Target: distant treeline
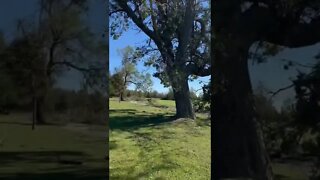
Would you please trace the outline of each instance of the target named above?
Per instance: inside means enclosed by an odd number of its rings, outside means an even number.
[[[46,110],[45,109],[46,114],[50,115],[48,118],[49,120],[66,122],[71,121],[77,122],[94,123],[105,123],[105,115],[107,111],[106,106],[107,97],[97,91],[93,92],[90,92],[84,89],[78,90],[79,91],[61,89],[59,88],[53,88],[48,91],[45,102]],[[0,94],[0,109],[2,113],[9,114],[13,112],[32,112],[33,105],[32,96],[28,95],[23,96],[15,93],[9,94]]]
[[[91,108],[97,111],[105,106],[106,97],[102,95],[102,94],[98,92],[94,92],[90,93],[85,90],[77,90],[79,91],[60,89],[59,87],[50,89],[46,98],[46,103],[47,111],[64,111],[70,109],[70,108],[87,107]],[[0,105],[3,107],[14,110],[27,110],[27,111],[32,109],[32,96],[26,95],[27,96],[22,96],[18,94],[12,93],[13,94],[0,95],[0,100],[1,98]]]
[[[158,98],[164,100],[174,100],[174,95],[172,89],[168,89],[170,90],[166,93],[161,93],[155,90],[150,92],[145,92],[133,90],[126,90],[124,96],[130,98],[130,97],[145,98]],[[118,97],[119,95],[117,92],[111,89],[110,92],[110,97]],[[190,92],[190,96],[192,99],[196,99],[198,98],[195,92],[193,91]]]

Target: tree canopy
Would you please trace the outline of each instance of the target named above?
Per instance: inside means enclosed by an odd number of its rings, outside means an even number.
[[[213,158],[216,164],[213,168],[215,179],[245,177],[256,179],[273,179],[272,169],[269,156],[265,148],[260,124],[257,119],[248,67],[248,59],[252,55],[249,50],[253,45],[257,43],[264,46],[264,55],[273,55],[279,53],[279,47],[285,47],[294,48],[312,45],[320,41],[320,37],[318,32],[320,29],[320,1],[310,0],[303,1],[299,0],[283,0],[279,1],[267,0],[254,0],[244,1],[241,0],[237,1],[213,1],[214,14],[213,47],[214,51],[213,56],[213,63],[212,67],[214,71],[212,100],[214,100],[214,106],[211,113],[215,115],[215,131],[213,131],[213,145],[217,148],[213,153]],[[223,142],[228,141],[232,146]]]
[[[170,1],[161,1],[145,0],[141,1],[133,0],[128,1],[118,0],[112,0],[110,3],[110,19],[111,17],[110,32],[111,36],[116,40],[125,31],[133,27],[138,27],[139,31],[144,33],[148,38],[144,45],[138,48],[136,52],[136,58],[144,61],[145,65],[154,67],[158,72],[153,75],[159,78],[164,85],[168,86],[172,86],[175,96],[177,113],[177,117],[185,117],[194,118],[194,114],[190,98],[188,83],[188,78],[199,76],[206,76],[210,75],[210,28],[211,24],[210,15],[209,1],[196,1],[192,0]]]

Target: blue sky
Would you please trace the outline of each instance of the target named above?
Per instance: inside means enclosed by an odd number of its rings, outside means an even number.
[[[110,44],[109,59],[110,63],[109,64],[110,72],[113,73],[115,67],[120,67],[121,65],[121,57],[116,50],[124,48],[128,46],[136,47],[143,44],[147,37],[143,32],[138,33],[138,31],[130,29],[122,35],[119,39],[115,40],[113,40],[111,36],[110,39]],[[201,89],[202,86],[203,85],[198,83],[203,82],[209,82],[210,76],[206,77],[199,77],[199,79],[194,81],[193,82],[189,81],[189,86],[195,90]],[[153,86],[152,88],[153,90],[157,90],[159,92],[168,92],[168,88],[166,88],[161,84],[159,79],[154,77],[152,77],[153,82]],[[139,62],[137,66],[138,71],[143,71],[145,70],[151,74],[152,74],[157,71],[155,69],[151,67],[147,67],[143,66],[143,62]],[[129,89],[133,89],[134,87],[132,84],[129,88]],[[201,91],[201,90],[196,92],[198,93],[202,92]]]
[[[282,68],[284,63],[278,60],[282,58],[291,59],[304,64],[313,63],[315,62],[313,56],[317,54],[320,50],[320,43],[316,44],[316,45],[292,49],[286,49],[274,57],[269,58],[269,62],[262,64],[253,66],[249,64],[251,79],[253,87],[262,82],[265,86],[271,90],[275,90],[287,86],[290,82],[290,77],[293,77],[297,74],[295,68],[285,71]],[[30,0],[26,1],[16,0],[11,0],[9,1],[0,1],[0,16],[4,17],[0,22],[0,30],[3,31],[6,38],[11,40],[14,35],[15,25],[17,19],[23,17],[31,17],[35,14],[37,0]],[[130,31],[122,35],[119,40],[115,41],[110,38],[110,71],[120,64],[120,58],[117,53],[117,49],[129,45],[133,46],[142,42],[147,37],[142,33],[138,34],[134,31]],[[91,0],[91,8],[89,12],[89,20],[90,26],[97,34],[102,33],[107,24],[106,23],[107,14],[106,12],[106,0]],[[58,81],[58,86],[68,89],[79,89],[81,80],[81,75],[75,71],[70,71],[69,73],[65,73]],[[276,96],[274,100],[275,101],[275,105],[279,107],[286,98],[293,98],[294,94],[293,89],[285,91]],[[163,87],[158,79],[154,78],[154,85],[153,89],[164,92],[168,90]],[[196,81],[194,82],[190,82],[190,86],[197,90],[200,86]],[[146,68],[140,64],[138,68],[142,69]],[[207,81],[208,81],[208,78],[203,78]],[[154,70],[150,70],[151,74]]]

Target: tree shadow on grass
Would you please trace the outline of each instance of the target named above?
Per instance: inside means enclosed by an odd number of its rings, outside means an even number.
[[[123,166],[120,168],[115,168],[111,170],[113,172],[110,178],[113,179],[123,179],[132,180],[146,178],[150,178],[151,175],[155,176],[157,172],[161,172],[170,171],[179,167],[175,162],[168,154],[167,152],[163,150],[160,144],[158,137],[154,136],[151,132],[147,132],[131,131],[132,135],[130,138],[134,140],[141,151],[138,153],[139,158],[138,162],[131,166]],[[161,149],[160,153],[153,154],[153,149]],[[154,177],[154,179],[162,180],[163,179],[168,179],[158,175],[158,177]],[[165,137],[161,135],[160,142],[164,138],[168,138],[172,137],[169,135]],[[145,170],[137,171],[137,167],[140,167]],[[157,156],[156,161],[151,157]],[[165,134],[168,134],[170,132],[165,131]],[[170,135],[174,135],[173,131]]]
[[[11,121],[1,121],[0,124],[13,125],[29,126],[30,128],[32,127],[32,123],[31,121],[27,122],[23,122]],[[46,122],[42,124],[37,124],[36,123],[35,128],[42,126],[61,126],[61,124],[57,123],[50,122]]]
[[[139,112],[135,109],[109,109],[109,113],[127,113],[131,114]]]
[[[0,152],[0,163],[3,165],[7,164],[8,165],[13,164],[16,162],[23,162],[42,163],[57,162],[58,158],[65,157],[72,157],[85,158],[88,156],[82,152],[74,151],[28,151],[26,152]]]
[[[152,164],[147,164],[150,166],[144,165],[147,167],[145,171],[139,173],[135,173],[136,167],[137,167],[136,165],[125,168],[121,167],[122,168],[117,168],[111,169],[111,171],[116,172],[123,172],[121,173],[125,175],[110,175],[110,179],[116,179],[120,180],[124,179],[129,180],[135,180],[144,178],[148,178],[149,175],[155,172],[157,172],[163,170],[170,170],[174,168],[170,165],[167,165],[164,163],[161,165],[152,166],[152,168],[149,167],[151,167],[150,165]],[[166,178],[160,177],[155,178],[161,180]]]
[[[96,169],[71,170],[60,172],[39,173],[25,173],[5,174],[1,173],[0,178],[0,179],[11,180],[104,180],[108,178],[107,170],[106,168]]]
[[[134,140],[141,151],[138,155],[140,159],[134,165],[128,166],[123,166],[116,168],[111,169],[112,173],[110,176],[111,179],[121,179],[134,180],[144,178],[150,178],[150,175],[154,174],[160,171],[168,171],[176,168],[179,166],[171,158],[166,151],[161,151],[158,155],[158,161],[151,160],[152,153],[154,149],[161,148],[159,144],[159,140],[150,132],[142,132],[138,130],[144,127],[161,128],[159,125],[166,123],[175,121],[177,119],[173,116],[169,116],[166,114],[161,114],[145,113],[142,111],[135,111],[135,115],[127,115],[128,113],[122,110],[126,115],[111,116],[110,119],[110,130],[119,130],[131,132],[131,136],[129,138]],[[173,137],[174,132],[167,132],[161,135],[161,139],[168,139]],[[141,171],[137,170],[139,166],[145,171]],[[158,180],[166,178],[163,177],[157,177]],[[111,112],[121,112],[118,110],[114,110]]]
[[[112,150],[117,148],[118,147],[118,143],[117,145],[116,141],[109,140],[109,150]]]
[[[137,114],[133,116],[116,116],[110,117],[110,129],[113,130],[130,130],[137,129],[142,127],[146,127],[155,126],[165,123],[170,122],[175,120],[175,117],[173,116],[161,115],[140,115]]]
[[[5,121],[1,121],[0,124],[12,125],[16,125],[29,126],[31,127],[32,126],[32,122],[15,122]]]
[[[140,152],[138,156],[139,156],[139,160],[138,161],[135,165],[111,169],[113,173],[110,175],[110,179],[119,179],[133,180],[146,178],[150,178],[150,175],[154,174],[161,171],[170,171],[178,167],[173,161],[166,153],[162,151],[160,155],[159,154],[161,161],[155,162],[153,161],[155,160],[151,160],[149,156],[153,154],[148,154],[152,149],[156,148],[157,144],[153,144],[154,147],[148,146],[148,148],[150,151],[146,150]],[[165,177],[159,176],[154,179],[162,180],[166,179]],[[146,146],[145,146],[140,143],[139,143],[138,147],[142,148],[146,148]],[[137,167],[140,167],[138,166],[142,167],[143,171],[139,170],[137,172]]]
[[[103,165],[107,164],[103,158],[98,162],[101,163],[101,167],[91,168],[93,167],[85,166],[89,163],[97,162],[97,159],[93,159],[85,153],[77,151],[32,151],[28,152],[0,152],[0,179],[13,180],[17,179],[30,180],[35,180],[42,179],[51,180],[63,179],[74,180],[97,179],[107,179],[107,167]],[[20,170],[25,167],[41,167],[41,169],[35,169],[31,171],[24,170],[19,172],[15,170]],[[23,163],[24,167],[20,167]],[[10,171],[7,170],[9,167]]]
[[[275,174],[274,176],[275,180],[284,180],[288,179],[288,177],[280,174]]]

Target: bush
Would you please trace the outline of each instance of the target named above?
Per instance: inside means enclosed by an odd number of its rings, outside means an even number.
[[[200,99],[196,99],[191,102],[193,102],[193,106],[195,110],[195,112],[209,112],[210,110],[210,103],[207,102]]]

